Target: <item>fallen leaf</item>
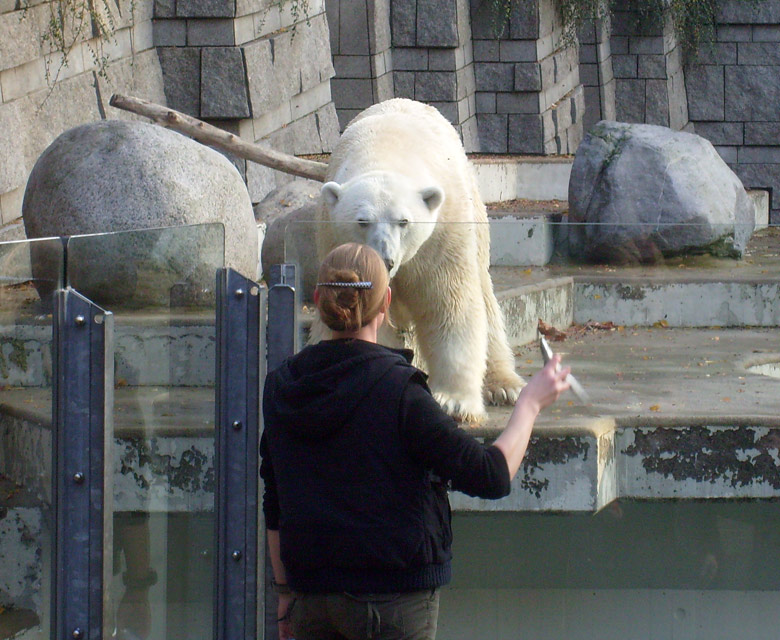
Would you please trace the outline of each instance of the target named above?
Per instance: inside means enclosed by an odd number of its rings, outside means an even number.
[[[561,331],[552,326],[545,323],[542,319],[538,319],[538,331],[549,340],[556,341],[562,341],[566,339],[567,335],[565,331]]]
[[[663,319],[653,323],[653,327],[658,328],[666,328],[670,325],[667,323],[669,322],[664,319]]]
[[[731,398],[729,397],[723,397],[722,400],[724,402],[730,402],[731,400]]]
[[[650,411],[656,412],[660,411],[660,406],[658,405],[653,405],[649,407]]]

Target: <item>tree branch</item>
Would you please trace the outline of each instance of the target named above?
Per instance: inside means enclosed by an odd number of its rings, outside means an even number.
[[[322,182],[325,178],[327,167],[326,163],[302,159],[254,143],[250,143],[237,136],[190,116],[155,103],[130,96],[114,94],[109,101],[111,106],[147,117],[162,126],[174,129],[204,144],[217,147],[243,158],[279,171]]]

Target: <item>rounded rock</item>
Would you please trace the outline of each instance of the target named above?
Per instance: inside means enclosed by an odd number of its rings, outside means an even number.
[[[63,133],[42,153],[31,173],[24,196],[23,217],[28,239],[59,236],[77,236],[220,223],[224,228],[216,226],[174,229],[70,240],[68,259],[69,284],[96,302],[109,305],[135,300],[138,305],[169,303],[178,295],[177,302],[186,303],[180,292],[189,290],[199,301],[214,288],[214,267],[224,263],[247,276],[256,277],[258,262],[257,233],[250,198],[239,172],[225,156],[180,134],[155,125],[138,122],[110,120],[81,125]],[[34,256],[33,262],[46,263],[46,256]]]

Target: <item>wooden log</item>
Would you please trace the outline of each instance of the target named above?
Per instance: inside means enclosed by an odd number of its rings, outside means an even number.
[[[155,103],[134,97],[115,94],[111,97],[109,104],[114,107],[144,116],[163,126],[174,129],[206,145],[218,147],[237,156],[286,173],[322,182],[325,178],[327,164],[295,157],[255,143],[250,143],[235,135],[188,115]]]

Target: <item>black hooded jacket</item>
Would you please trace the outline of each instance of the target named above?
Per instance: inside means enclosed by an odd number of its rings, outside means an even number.
[[[281,554],[290,586],[296,591],[371,593],[416,591],[440,586],[450,581],[451,529],[447,485],[471,495],[495,499],[509,494],[510,480],[505,458],[498,448],[483,446],[443,412],[429,392],[424,374],[410,364],[411,352],[394,350],[360,340],[334,340],[307,347],[267,376],[263,399],[264,431],[261,441],[261,474],[265,482],[264,507],[267,528],[280,531]]]

